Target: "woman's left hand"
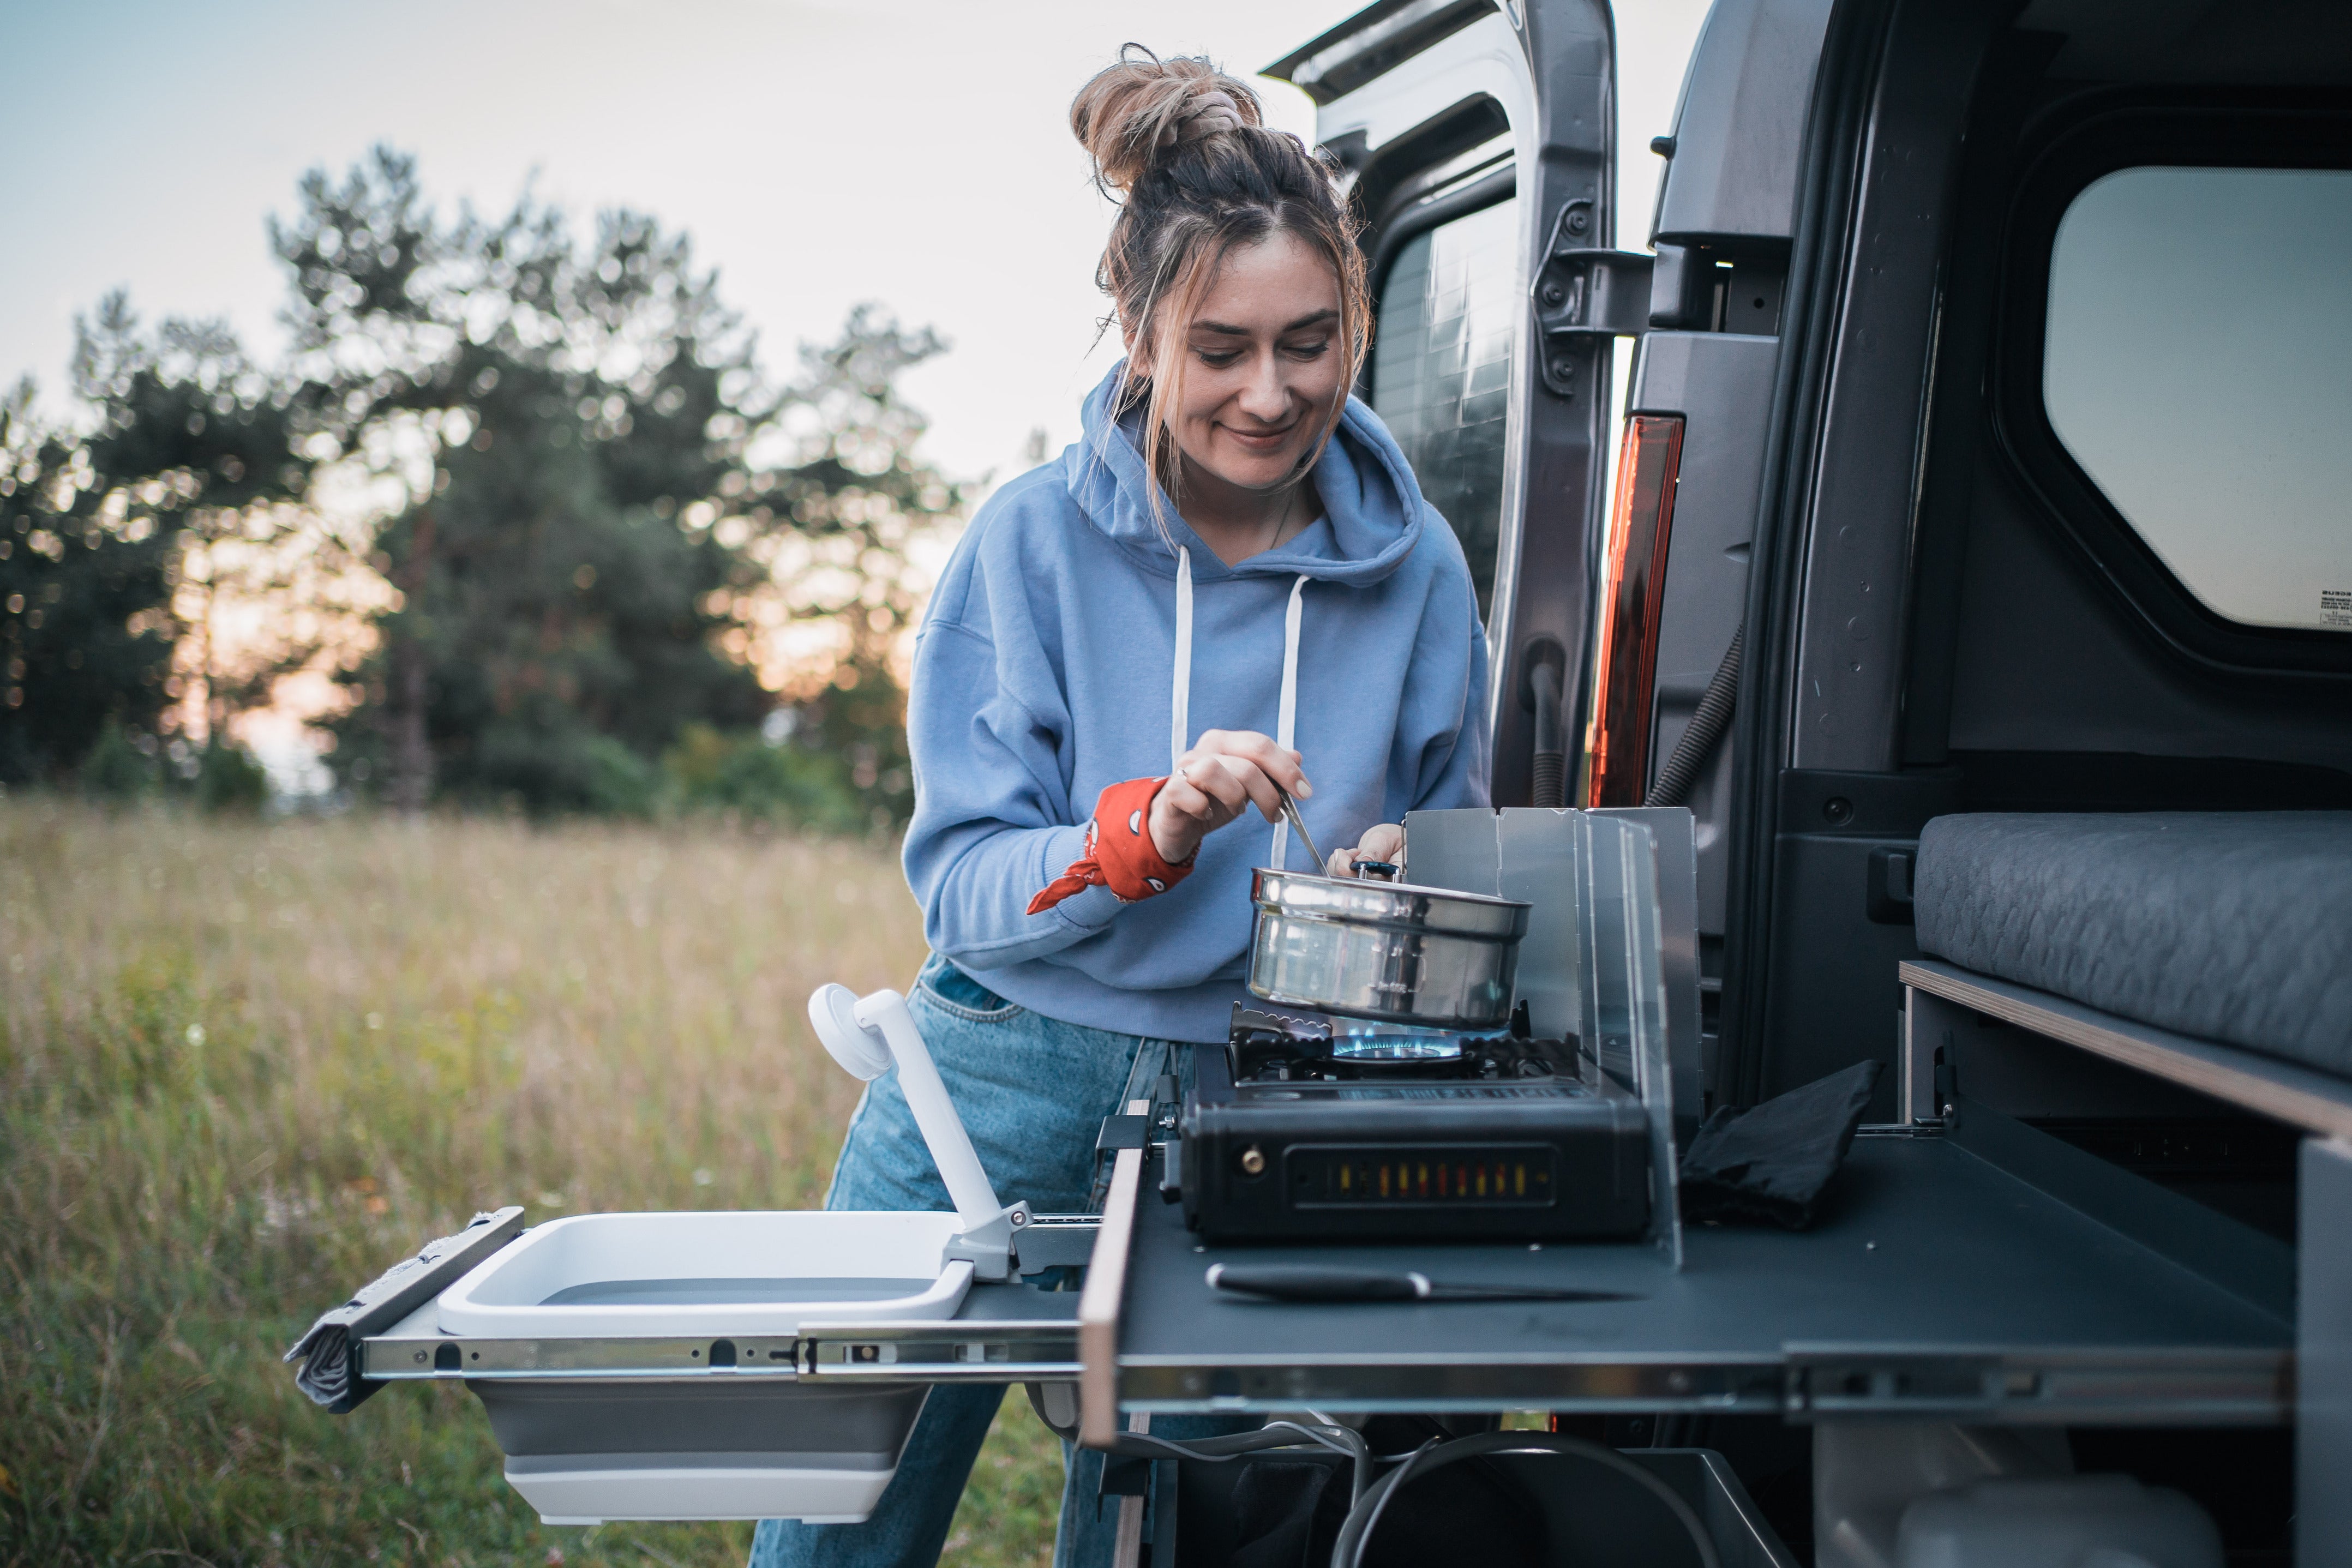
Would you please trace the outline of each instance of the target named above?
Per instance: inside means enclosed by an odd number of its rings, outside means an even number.
[[[1405,844],[1405,832],[1400,825],[1382,823],[1368,829],[1356,847],[1332,852],[1327,869],[1334,877],[1353,875],[1356,862],[1365,861],[1396,863],[1401,860]]]

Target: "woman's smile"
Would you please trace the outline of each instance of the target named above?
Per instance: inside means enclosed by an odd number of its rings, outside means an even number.
[[[1298,429],[1300,420],[1294,419],[1284,425],[1264,430],[1254,430],[1222,421],[1216,422],[1217,428],[1229,437],[1242,444],[1245,449],[1255,454],[1266,454],[1277,451],[1290,441]]]

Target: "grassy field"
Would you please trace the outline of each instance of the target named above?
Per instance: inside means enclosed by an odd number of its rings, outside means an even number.
[[[919,915],[886,851],[721,831],[370,819],[242,824],[17,799],[0,800],[0,1564],[740,1564],[749,1525],[544,1527],[499,1479],[499,1458],[479,1409],[457,1385],[394,1387],[344,1418],[312,1408],[277,1358],[313,1314],[422,1241],[498,1203],[526,1203],[533,1218],[601,1209],[783,1207],[817,1205],[856,1088],[808,1034],[803,999],[818,982],[907,986],[921,954]],[[953,1528],[948,1560],[971,1565],[1038,1562],[1048,1552],[1060,1483],[1059,1449],[1017,1395],[1008,1400]]]

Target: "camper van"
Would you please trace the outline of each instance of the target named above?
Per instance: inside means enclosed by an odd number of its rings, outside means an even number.
[[[1268,68],[1314,99],[1319,142],[1350,181],[1378,319],[1362,385],[1467,556],[1491,649],[1492,810],[1409,816],[1402,879],[1262,894],[1255,995],[1225,1045],[1143,1065],[1102,1134],[1099,1212],[1043,1216],[989,1186],[896,993],[820,993],[813,1026],[850,1071],[908,1073],[959,1215],[571,1216],[527,1233],[511,1209],[353,1298],[305,1376],[340,1409],[394,1378],[463,1377],[483,1396],[516,1485],[551,1518],[865,1518],[930,1385],[1019,1382],[1118,1512],[1121,1563],[1502,1562],[1900,1568],[2327,1568],[2352,1562],[2352,7],[2282,0],[1716,0],[1689,60],[1652,212],[1622,210],[1609,0],[1382,0]],[[1361,1035],[1348,1022],[1435,993],[1437,889],[1480,902],[1453,999],[1481,1029]],[[1380,931],[1395,968],[1317,969],[1342,917]],[[1228,1416],[1236,1433],[1182,1448],[1150,1435],[1166,1414]],[[1295,1006],[1317,979],[1357,988],[1319,1023]]]

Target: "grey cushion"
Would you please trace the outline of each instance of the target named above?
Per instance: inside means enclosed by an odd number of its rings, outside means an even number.
[[[1922,831],[1913,888],[1920,948],[1964,967],[2046,990],[2137,1021],[2279,1055],[2352,1077],[2352,812],[2151,813],[2123,814],[1976,814],[1936,818]]]

